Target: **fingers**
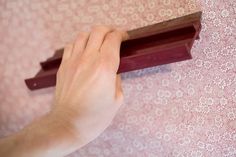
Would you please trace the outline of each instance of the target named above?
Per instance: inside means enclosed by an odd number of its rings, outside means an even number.
[[[85,32],[79,34],[78,37],[74,43],[75,44],[71,44],[67,45],[64,51],[62,62],[63,63],[70,58],[75,58],[75,60],[78,60],[82,53],[83,54],[91,54],[100,52],[102,59],[108,66],[111,69],[116,73],[118,69],[119,65],[120,53],[120,46],[122,41],[128,39],[128,35],[125,31],[115,30],[114,29],[110,27],[100,26],[96,26],[91,33]],[[90,60],[94,60],[91,58],[90,56]]]
[[[89,33],[87,32],[82,32],[81,34],[80,32],[74,44],[72,56],[70,57],[74,58],[78,58],[83,52],[86,47],[88,39],[89,39]]]
[[[104,40],[106,35],[113,30],[111,27],[99,26],[95,26],[90,34],[87,44],[86,48],[85,53],[91,54],[92,53],[97,53],[99,51]]]
[[[112,32],[107,34],[101,48],[101,56],[104,57],[107,62],[111,62],[109,64],[113,66],[113,70],[114,69],[116,73],[117,71],[119,66],[120,56],[120,49],[121,43],[123,40],[127,40],[128,36],[128,34],[124,31],[116,30]]]

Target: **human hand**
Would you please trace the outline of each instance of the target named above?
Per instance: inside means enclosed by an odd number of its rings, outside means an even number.
[[[35,120],[19,132],[0,140],[0,156],[17,157],[57,157],[67,155],[94,139],[108,127],[122,103],[123,96],[122,93],[120,76],[116,74],[119,66],[119,59],[120,45],[123,40],[127,39],[127,33],[113,29],[109,27],[100,26],[95,28],[89,33],[81,33],[73,44],[69,44],[65,49],[61,65],[57,74],[57,80],[55,97],[55,101],[51,112],[40,118]]]
[[[128,36],[126,32],[116,30],[109,27],[97,26],[89,33],[80,33],[74,43],[67,45],[64,51],[63,58],[57,76],[55,100],[55,104],[51,112],[57,115],[56,116],[66,120],[71,127],[71,131],[82,143],[82,145],[86,144],[97,137],[101,133],[108,127],[120,107],[122,103],[123,96],[122,92],[120,76],[116,74],[119,66],[120,54],[120,47],[122,40],[126,40]]]

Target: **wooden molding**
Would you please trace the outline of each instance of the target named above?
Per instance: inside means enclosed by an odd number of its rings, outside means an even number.
[[[118,73],[126,72],[158,65],[171,63],[186,60],[192,58],[190,52],[193,44],[195,40],[199,38],[199,34],[201,29],[201,18],[202,12],[197,12],[192,14],[174,19],[140,28],[128,31],[130,39],[122,42],[121,47],[120,58],[121,56],[120,63]],[[35,77],[24,80],[29,89],[33,90],[53,86],[56,84],[56,74],[61,62],[62,57],[64,49],[58,49],[52,57],[48,58],[47,60],[40,63],[42,69],[37,73]]]

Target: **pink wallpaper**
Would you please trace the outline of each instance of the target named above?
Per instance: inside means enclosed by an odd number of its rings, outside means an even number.
[[[51,56],[56,48],[60,48],[68,42],[74,39],[79,31],[89,30],[91,24],[114,24],[129,29],[138,27],[158,22],[197,11],[200,3],[203,13],[203,26],[200,40],[196,42],[192,50],[193,58],[192,60],[122,74],[125,97],[124,104],[110,127],[96,140],[69,156],[74,157],[160,157],[202,157],[209,156],[220,157],[224,156],[235,157],[236,153],[236,31],[236,0],[200,0],[196,2],[192,0],[59,0],[0,0],[0,133],[0,137],[8,135],[19,130],[32,121],[33,118],[40,116],[49,111],[53,96],[54,88],[45,89],[32,92],[27,89],[24,83],[24,79],[35,75],[39,68],[39,62]]]

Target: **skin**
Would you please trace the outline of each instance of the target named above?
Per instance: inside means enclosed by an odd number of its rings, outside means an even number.
[[[77,38],[73,43],[67,45],[64,52],[62,62],[57,75],[57,79],[55,96],[55,100],[51,111],[46,115],[36,120],[19,132],[0,140],[0,156],[11,157],[59,157],[67,155],[80,148],[96,138],[108,127],[122,104],[123,97],[120,76],[116,74],[119,66],[119,61],[120,45],[122,41],[127,39],[128,37],[127,33],[110,27],[102,26],[96,26],[89,32],[80,33]]]

